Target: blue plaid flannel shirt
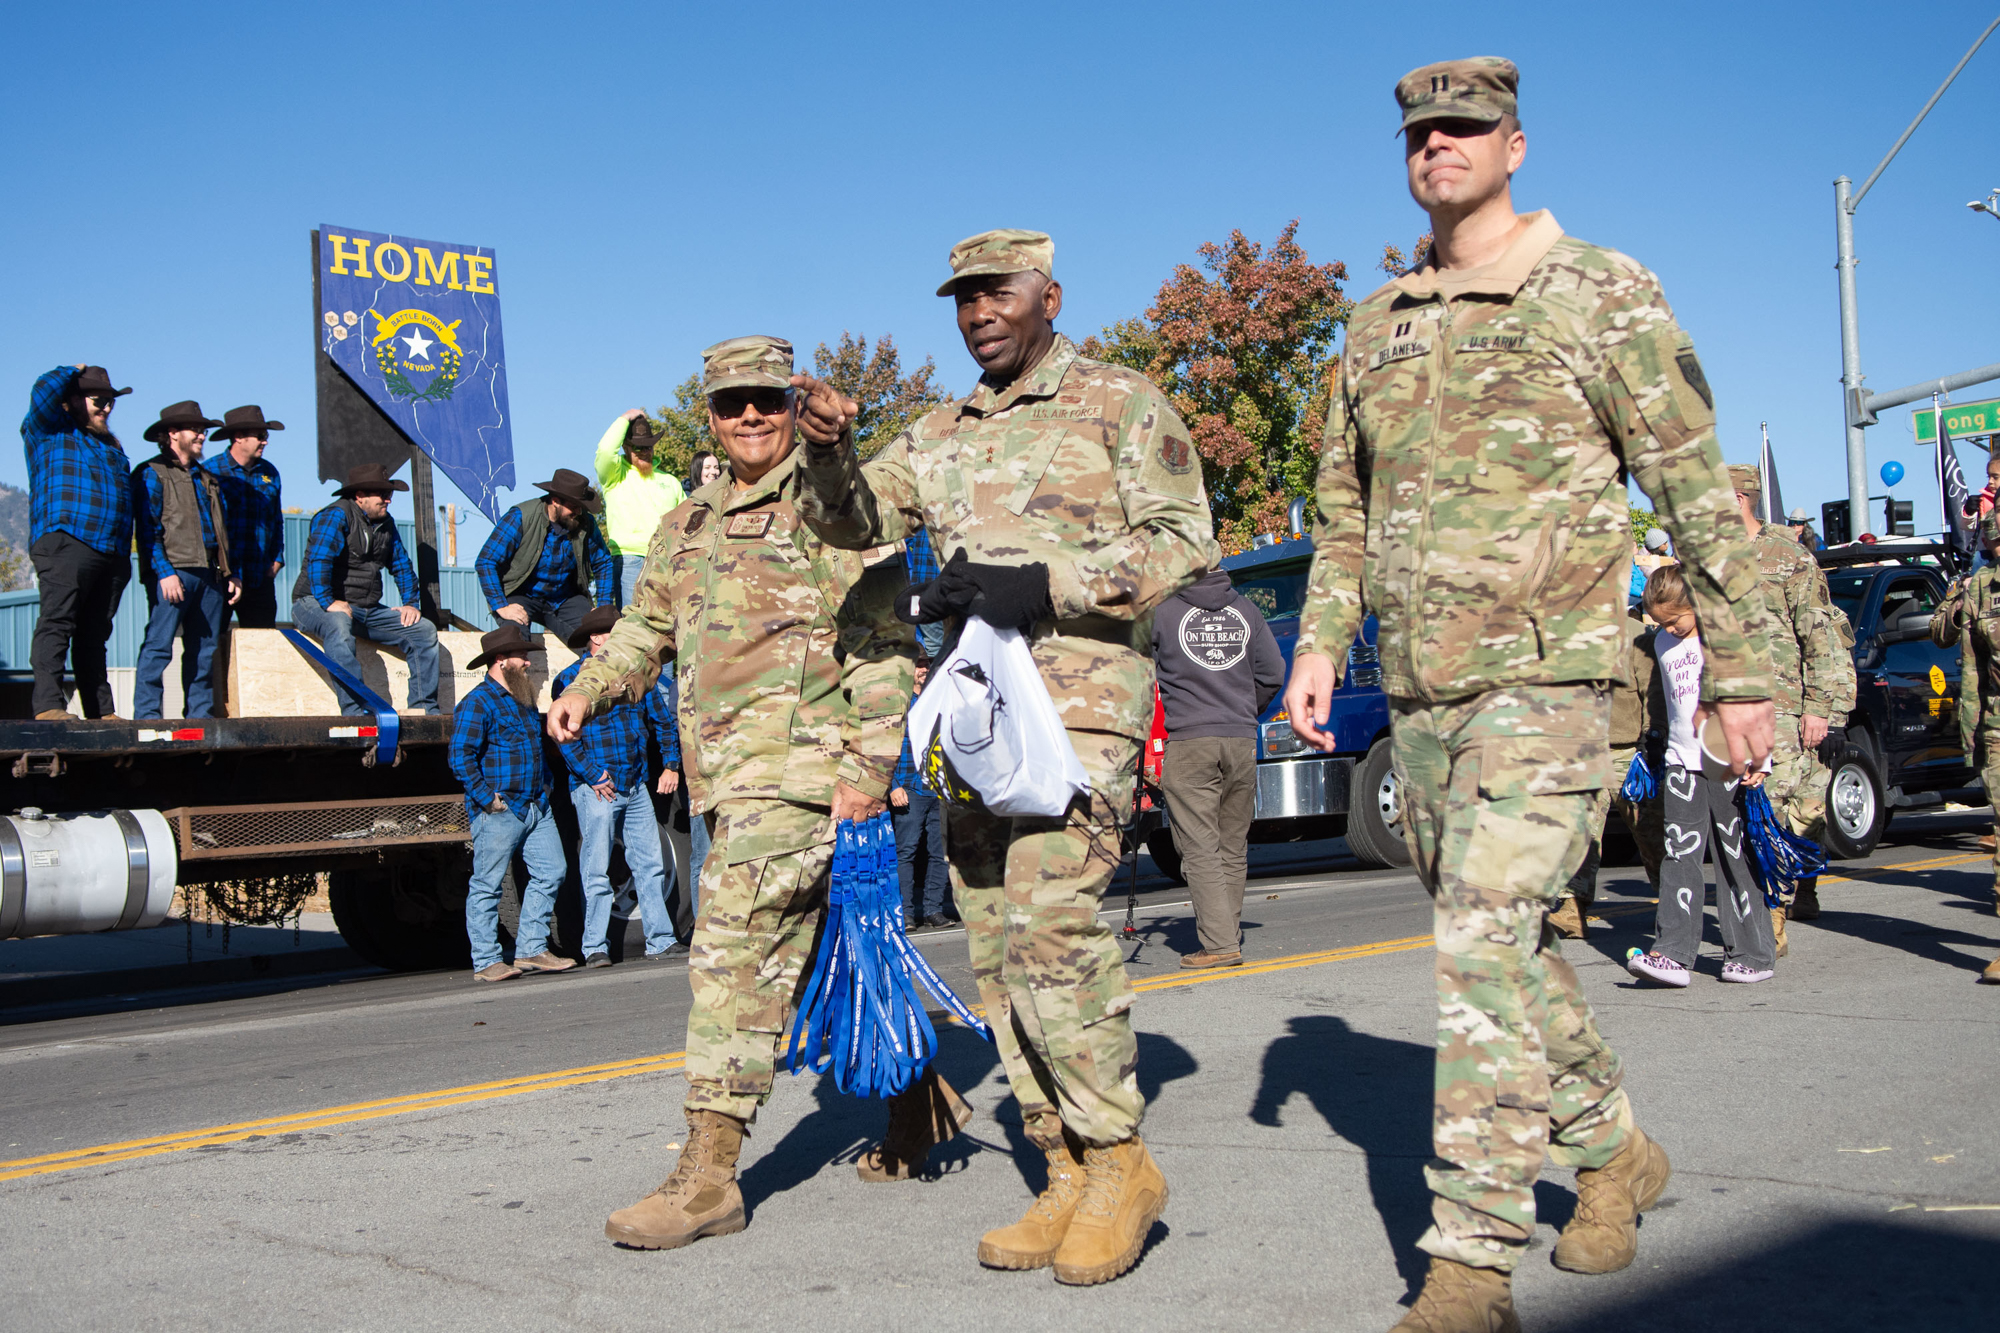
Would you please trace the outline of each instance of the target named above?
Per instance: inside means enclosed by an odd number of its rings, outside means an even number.
[[[567,598],[575,570],[570,533],[550,523],[534,576],[515,596],[541,601],[553,608]],[[482,591],[495,613],[509,602],[502,583],[502,570],[518,549],[524,535],[521,509],[517,506],[508,509],[483,545],[474,563]],[[598,605],[612,605],[615,579],[612,558],[599,532],[587,540],[587,552]]]
[[[465,696],[455,708],[448,765],[465,788],[468,815],[483,814],[497,792],[516,815],[531,807],[548,809],[551,780],[545,763],[540,713],[521,705],[489,676]]]
[[[130,478],[135,527],[139,549],[145,554],[150,577],[157,580],[167,577],[174,567],[168,559],[162,532],[157,523],[162,504],[162,486],[158,475],[148,459],[132,470]],[[193,481],[203,543],[206,550],[213,552],[217,549],[217,539],[207,498],[207,486],[212,484],[198,461],[188,468]]]
[[[561,749],[575,785],[594,786],[607,772],[615,790],[622,796],[647,783],[647,732],[657,741],[666,767],[677,767],[679,756],[672,723],[659,690],[647,690],[643,705],[617,704],[583,724],[577,741],[562,743]],[[574,680],[590,656],[586,656],[559,673],[553,684],[553,695],[558,698]]]
[[[334,567],[347,542],[347,516],[337,502],[314,514],[304,557],[311,594],[323,609],[343,598],[343,591],[332,586]],[[393,576],[405,605],[420,606],[420,590],[415,568],[401,539],[399,530],[392,520],[389,524],[390,551],[387,568]]]
[[[904,556],[908,583],[914,584],[926,582],[937,577],[940,572],[940,567],[927,530],[919,528],[905,542]]]
[[[915,765],[910,734],[906,725],[901,753],[891,783],[891,789],[901,788],[907,792],[930,793],[929,788],[920,769]],[[912,706],[921,693],[920,689],[912,694]]]
[[[120,446],[79,429],[63,404],[80,372],[75,366],[61,366],[39,377],[32,390],[29,410],[21,425],[30,489],[30,545],[53,532],[63,531],[101,553],[122,557],[130,549],[133,533],[129,459]]]
[[[255,459],[246,467],[238,464],[226,446],[219,458],[203,461],[202,468],[221,489],[233,568],[247,585],[259,585],[273,581],[272,565],[284,559],[284,532],[280,472],[264,458]]]

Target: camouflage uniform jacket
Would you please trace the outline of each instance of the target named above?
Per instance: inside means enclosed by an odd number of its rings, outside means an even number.
[[[1771,693],[1754,559],[1715,441],[1711,395],[1693,351],[1651,273],[1623,255],[1569,238],[1545,211],[1491,265],[1457,273],[1422,267],[1373,293],[1354,311],[1338,365],[1319,472],[1315,561],[1296,651],[1325,653],[1339,667],[1366,611],[1377,613],[1384,688],[1393,696],[1432,703],[1520,685],[1629,680],[1625,621],[1630,532],[1625,475],[1630,470],[1674,536],[1701,612],[1707,664],[1703,694],[1714,699],[1762,699]]]
[[[1955,586],[1933,619],[1932,641],[1939,647],[1959,646],[1961,666],[1958,711],[1961,740],[1968,763],[1981,763],[1976,743],[1980,729],[2000,730],[2000,565],[1986,564]]]
[[[862,467],[849,443],[823,448],[805,445],[803,517],[829,543],[854,550],[901,539],[927,528],[940,560],[963,548],[972,562],[1048,564],[1055,619],[1034,628],[1031,650],[1066,727],[1145,739],[1151,724],[1150,615],[1156,605],[1221,560],[1191,434],[1155,386],[1136,372],[1083,357],[1062,336],[1035,367],[1003,389],[982,383],[969,398],[930,411]]]
[[[772,799],[828,807],[838,780],[882,800],[901,751],[902,719],[914,682],[912,631],[893,617],[893,599],[903,582],[899,557],[865,566],[861,555],[830,548],[799,522],[797,451],[754,485],[739,491],[725,475],[664,516],[650,544],[637,589],[601,653],[593,656],[567,692],[589,698],[594,710],[643,698],[665,661],[680,658],[678,719],[693,808],[699,812],[734,798]],[[759,856],[798,849],[771,847]]]
[[[1838,632],[1836,617],[1844,619],[1832,605],[1826,580],[1816,561],[1785,528],[1766,523],[1752,541],[1764,585],[1766,608],[1773,613],[1774,631],[1770,640],[1774,706],[1780,715],[1824,717],[1837,730],[1855,701],[1856,677],[1851,654]]]

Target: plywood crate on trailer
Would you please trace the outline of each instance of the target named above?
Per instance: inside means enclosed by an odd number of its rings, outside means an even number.
[[[326,716],[340,713],[340,697],[325,670],[311,662],[278,630],[236,629],[231,636],[227,666],[227,695],[229,716]],[[439,634],[439,706],[448,712],[484,678],[484,668],[468,671],[463,665],[479,655],[481,634],[449,630]],[[400,652],[357,637],[356,646],[361,681],[400,710],[408,711],[408,668]],[[550,633],[539,634],[545,651],[528,655],[529,676],[538,689],[538,706],[545,712],[551,703],[551,681],[578,656]]]

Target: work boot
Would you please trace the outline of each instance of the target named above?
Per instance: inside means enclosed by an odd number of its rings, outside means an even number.
[[[1816,877],[1798,881],[1794,899],[1786,911],[1787,918],[1803,921],[1813,921],[1822,913],[1816,890]]]
[[[2000,957],[1996,957],[1982,972],[1978,980],[1985,984],[2000,984]]]
[[[923,1171],[930,1149],[955,1137],[970,1121],[974,1111],[941,1076],[932,1065],[912,1087],[890,1099],[889,1122],[882,1142],[869,1150],[856,1163],[857,1176],[864,1182],[879,1183],[911,1179]]]
[[[1057,1122],[1055,1126],[1029,1130],[1029,1137],[1045,1150],[1048,1168],[1048,1184],[1018,1223],[985,1233],[978,1246],[978,1261],[986,1267],[1010,1270],[1038,1269],[1053,1262],[1084,1192],[1085,1170],[1082,1155]]]
[[[1203,949],[1180,957],[1180,966],[1187,970],[1197,970],[1240,967],[1244,963],[1240,949],[1220,952]]]
[[[1784,958],[1789,951],[1786,933],[1786,909],[1782,907],[1773,907],[1769,909],[1775,944],[1775,957]]]
[[[675,1169],[656,1190],[635,1204],[611,1214],[605,1226],[606,1237],[622,1245],[642,1249],[669,1249],[682,1247],[702,1237],[738,1233],[747,1227],[745,1207],[736,1178],[736,1166],[746,1129],[745,1123],[723,1113],[693,1109],[687,1113],[688,1135]]]
[[[1979,849],[1987,851],[1994,851],[1996,847],[1996,836],[1989,833],[1978,838],[1976,844]]]
[[[1390,1333],[1519,1333],[1520,1327],[1511,1296],[1511,1273],[1497,1269],[1472,1267],[1453,1260],[1433,1256],[1422,1288],[1407,1314]]]
[[[1559,1237],[1552,1259],[1556,1266],[1576,1273],[1607,1274],[1630,1266],[1637,1254],[1637,1216],[1658,1200],[1672,1173],[1665,1151],[1635,1128],[1631,1142],[1603,1168],[1578,1170],[1576,1212]]]
[[[1088,1147],[1084,1153],[1085,1189],[1054,1258],[1056,1281],[1070,1285],[1089,1285],[1112,1281],[1137,1263],[1148,1233],[1167,1203],[1168,1189],[1163,1176],[1137,1133],[1129,1138],[1108,1147]]]
[[[1547,918],[1550,925],[1563,939],[1581,939],[1585,933],[1585,924],[1582,911],[1575,897],[1567,897],[1560,900],[1557,906],[1548,912]]]
[[[36,720],[48,721],[57,720],[63,720],[67,721],[78,720],[76,716],[70,713],[65,709],[40,710],[36,715]]]

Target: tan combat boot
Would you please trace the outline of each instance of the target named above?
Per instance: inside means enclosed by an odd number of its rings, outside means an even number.
[[[970,1121],[974,1112],[932,1065],[918,1082],[890,1100],[888,1126],[882,1142],[863,1155],[855,1165],[860,1180],[873,1183],[908,1180],[922,1172],[931,1149],[955,1137]]]
[[[1585,933],[1584,915],[1577,899],[1572,896],[1561,899],[1556,907],[1548,912],[1547,917],[1549,924],[1563,939],[1581,939]]]
[[[1981,983],[1990,984],[2000,984],[2000,957],[1996,957],[1994,961],[1988,964],[1978,979]]]
[[[680,1248],[701,1237],[741,1232],[747,1225],[745,1208],[736,1179],[736,1165],[745,1133],[744,1122],[716,1111],[694,1110],[688,1113],[688,1137],[674,1171],[657,1189],[636,1204],[613,1213],[605,1225],[605,1236],[621,1245],[645,1249]]]
[[[1163,1176],[1138,1134],[1106,1148],[1089,1147],[1084,1152],[1085,1190],[1054,1259],[1056,1281],[1070,1285],[1088,1285],[1112,1281],[1136,1264],[1150,1230],[1167,1203],[1168,1188]]]
[[[1085,1171],[1081,1153],[1074,1149],[1058,1120],[1051,1116],[1028,1128],[1028,1137],[1046,1152],[1048,1168],[1048,1184],[1018,1223],[985,1233],[977,1247],[980,1264],[995,1269],[1022,1270],[1042,1268],[1053,1262],[1084,1191]]]
[[[1769,909],[1775,944],[1775,957],[1784,958],[1789,951],[1786,933],[1786,910],[1782,907],[1773,907]]]
[[[1519,1333],[1520,1328],[1511,1297],[1511,1274],[1504,1270],[1471,1267],[1453,1260],[1433,1256],[1423,1287],[1407,1314],[1390,1333]]]
[[[1577,1203],[1575,1213],[1559,1237],[1552,1259],[1556,1266],[1579,1274],[1607,1274],[1628,1267],[1637,1255],[1637,1216],[1659,1199],[1672,1173],[1666,1152],[1635,1128],[1631,1143],[1603,1168],[1577,1172]]]

